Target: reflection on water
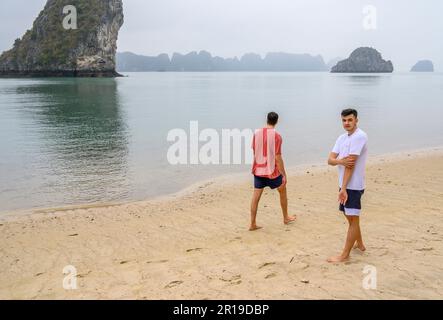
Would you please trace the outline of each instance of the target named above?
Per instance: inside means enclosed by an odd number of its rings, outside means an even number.
[[[347,84],[355,86],[375,86],[380,85],[381,81],[390,79],[389,76],[385,76],[376,74],[347,74],[344,76],[347,80]]]
[[[170,144],[166,139],[169,129],[180,128],[189,134],[189,121],[198,120],[200,130],[214,127],[220,134],[222,129],[255,129],[263,124],[266,113],[273,109],[280,114],[279,130],[283,137],[283,154],[287,165],[323,162],[338,135],[342,133],[340,112],[344,107],[355,106],[360,112],[360,126],[369,134],[371,154],[443,145],[443,74],[390,74],[376,75],[313,73],[234,73],[132,73],[129,77],[114,79],[0,79],[0,212],[15,209],[56,206],[149,198],[157,195],[175,192],[194,182],[223,174],[242,172],[249,174],[250,166],[208,165],[171,166],[167,161],[166,155]]]
[[[25,132],[24,136],[30,138],[16,153],[25,152],[27,161],[24,165],[27,170],[26,178],[19,185],[30,184],[36,188],[29,194],[23,195],[24,199],[17,204],[22,208],[27,202],[35,203],[33,197],[45,199],[45,206],[52,205],[84,203],[125,198],[129,190],[127,158],[128,152],[127,130],[119,101],[117,82],[113,79],[59,79],[61,80],[30,81],[16,87],[15,94],[16,104],[15,111]],[[10,204],[5,207],[14,208],[16,204]],[[15,180],[22,177],[9,176]]]

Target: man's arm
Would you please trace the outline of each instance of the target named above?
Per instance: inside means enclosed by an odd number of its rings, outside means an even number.
[[[284,162],[281,154],[277,154],[279,155],[276,155],[276,162],[277,168],[283,177],[284,181],[284,183],[285,185],[287,181],[286,170],[285,172]]]
[[[334,166],[341,165],[342,165],[342,160],[344,159],[337,159],[338,157],[338,153],[331,152],[328,159],[328,165]]]
[[[348,197],[347,192],[347,186],[351,178],[354,171],[355,165],[351,165],[353,166],[347,167],[346,166],[345,170],[343,178],[342,187],[338,197],[340,203],[344,205],[347,201]],[[357,162],[358,156],[356,155],[350,155],[346,158],[348,158],[355,164],[356,160]]]
[[[331,152],[328,159],[328,165],[335,166],[340,165],[344,166],[348,168],[353,168],[355,164],[356,159],[350,156],[346,157],[342,159],[338,159],[338,153]]]

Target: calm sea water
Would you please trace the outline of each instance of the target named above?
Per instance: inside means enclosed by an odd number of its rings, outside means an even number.
[[[172,143],[165,138],[172,128],[181,128],[189,132],[189,122],[197,119],[200,128],[229,129],[256,128],[262,126],[267,111],[276,110],[282,118],[278,129],[284,137],[283,151],[287,165],[321,161],[326,157],[336,138],[342,131],[339,114],[344,106],[355,106],[360,112],[360,125],[370,136],[370,153],[375,154],[443,145],[443,73],[419,74],[353,75],[321,73],[131,73],[128,77],[116,79],[0,79],[0,212],[20,209],[115,201],[137,200],[177,191],[194,182],[223,174],[250,170],[248,165],[170,165],[167,160],[167,150]]]

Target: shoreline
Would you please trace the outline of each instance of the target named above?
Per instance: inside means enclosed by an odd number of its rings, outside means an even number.
[[[233,184],[241,184],[250,180],[251,176],[249,171],[223,174],[214,177],[194,182],[178,191],[139,200],[134,200],[110,202],[102,202],[50,207],[41,207],[25,209],[20,209],[0,212],[0,222],[5,222],[18,219],[49,214],[60,213],[84,209],[105,208],[134,204],[142,204],[148,202],[159,202],[175,200],[205,189],[214,184],[226,183]],[[443,146],[438,146],[434,147],[430,147],[400,151],[389,153],[376,154],[368,158],[367,166],[371,166],[381,161],[393,161],[419,157],[425,157],[431,154],[438,154],[443,152]],[[327,171],[332,168],[323,162],[319,162],[300,164],[286,167],[287,174],[290,176],[298,176],[305,173],[308,170],[320,170]]]
[[[187,186],[176,192],[159,195],[149,198],[138,200],[134,200],[110,202],[102,202],[50,207],[41,207],[0,212],[0,222],[14,221],[23,218],[31,218],[39,216],[59,214],[77,210],[100,208],[107,208],[135,204],[142,204],[151,202],[155,203],[180,199],[199,191],[206,190],[212,185],[227,184],[239,185],[248,181],[251,179],[251,174],[248,170],[244,172],[230,173],[218,175],[214,177],[197,181]],[[379,162],[390,161],[396,161],[420,157],[425,157],[434,154],[438,154],[443,152],[443,146],[437,146],[435,147],[430,147],[400,151],[389,153],[376,154],[368,157],[367,166],[372,166]],[[308,170],[317,171],[328,171],[336,168],[332,168],[325,163],[326,161],[320,162],[306,163],[286,167],[287,174],[292,177],[293,176],[297,177],[303,174]]]
[[[297,214],[298,220],[290,225],[283,225],[278,193],[265,189],[259,209],[258,223],[265,228],[254,232],[249,232],[249,209],[252,187],[250,182],[218,178],[217,183],[197,185],[180,196],[124,204],[116,206],[88,208],[30,215],[0,223],[0,269],[0,299],[197,299],[243,300],[249,299],[439,299],[443,294],[443,232],[443,149],[373,156],[367,169],[367,191],[364,196],[361,222],[363,237],[367,249],[364,253],[354,250],[349,261],[341,264],[328,264],[326,258],[341,251],[348,226],[337,208],[337,168],[318,165],[290,167],[288,193],[290,214]],[[62,286],[65,267],[75,268],[78,289],[68,290]],[[367,266],[376,271],[376,288],[369,290],[362,285]]]

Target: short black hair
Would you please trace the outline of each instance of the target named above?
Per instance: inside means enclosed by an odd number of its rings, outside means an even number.
[[[274,112],[270,112],[269,114],[268,112],[267,119],[267,124],[271,125],[273,126],[277,124],[279,117],[279,115],[278,114]]]
[[[345,109],[341,112],[341,116],[344,117],[351,115],[354,115],[355,118],[359,117],[358,116],[358,114],[357,110],[350,108],[346,109]]]

